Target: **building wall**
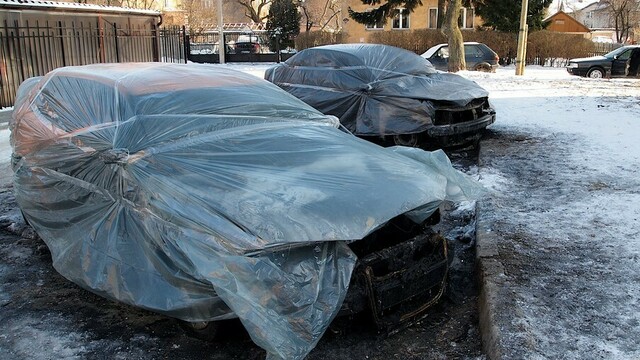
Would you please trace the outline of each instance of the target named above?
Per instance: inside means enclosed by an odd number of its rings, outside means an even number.
[[[556,32],[571,33],[588,33],[590,30],[570,16],[562,12],[560,12],[552,16],[549,20],[549,24],[547,30]]]
[[[349,6],[355,11],[360,12],[365,11],[372,7],[362,4],[361,0],[351,0],[346,2],[342,13],[345,14],[343,30],[345,34],[347,42],[356,43],[365,43],[370,42],[370,37],[373,33],[383,31],[391,31],[398,32],[422,29],[436,28],[437,12],[437,0],[422,0],[423,5],[416,8],[409,16],[409,24],[408,28],[394,28],[394,19],[388,19],[386,23],[375,28],[367,28],[367,26],[360,24],[349,18],[347,10]],[[481,24],[481,18],[473,16],[473,8],[463,9],[463,27],[460,28],[464,31],[471,31],[476,27]],[[398,20],[395,21],[396,27],[405,25]]]

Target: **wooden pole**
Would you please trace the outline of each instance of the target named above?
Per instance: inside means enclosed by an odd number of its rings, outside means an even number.
[[[518,40],[517,54],[516,63],[516,75],[524,75],[524,65],[526,57],[527,26],[528,0],[522,0],[519,35]]]

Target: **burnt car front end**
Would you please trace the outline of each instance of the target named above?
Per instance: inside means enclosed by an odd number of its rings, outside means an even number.
[[[495,121],[497,115],[489,102],[487,91],[474,82],[458,75],[438,72],[429,63],[416,54],[390,46],[367,44],[359,44],[325,46],[304,50],[288,60],[267,70],[264,77],[323,113],[337,116],[344,127],[356,135],[378,143],[428,147],[435,145],[440,147],[453,146],[478,138],[482,130]]]
[[[495,109],[491,106],[488,97],[474,99],[466,105],[462,106],[446,102],[435,102],[435,114],[433,118],[433,126],[427,130],[427,136],[434,140],[450,146],[460,145],[481,138],[481,131],[496,121],[496,114]]]

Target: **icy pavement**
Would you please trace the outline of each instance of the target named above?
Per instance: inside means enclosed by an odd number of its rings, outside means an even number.
[[[494,193],[479,206],[478,243],[478,259],[483,276],[481,308],[481,323],[486,350],[490,358],[640,359],[640,222],[640,181],[638,174],[640,147],[637,137],[640,132],[640,80],[593,80],[570,76],[562,69],[527,68],[523,77],[513,76],[513,69],[501,69],[495,74],[464,73],[489,90],[498,118],[480,147],[480,179]]]

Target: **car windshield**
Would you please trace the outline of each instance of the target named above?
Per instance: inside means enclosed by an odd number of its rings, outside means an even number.
[[[429,58],[433,56],[440,48],[441,47],[447,44],[440,44],[430,48],[424,53],[420,56],[427,58]]]
[[[612,59],[617,55],[618,55],[629,49],[626,47],[621,47],[619,48],[614,50],[604,55],[604,57]]]

